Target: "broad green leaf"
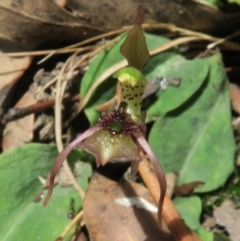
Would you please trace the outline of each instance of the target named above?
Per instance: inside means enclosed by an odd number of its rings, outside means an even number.
[[[199,221],[200,215],[201,215],[202,207],[200,198],[196,196],[191,196],[193,197],[179,197],[175,198],[173,202],[177,210],[180,214],[181,216],[189,227],[198,234],[203,241],[213,241],[213,233],[206,230],[202,227]]]
[[[182,105],[156,121],[151,130],[149,138],[150,144],[166,172],[179,172],[178,184],[189,183],[195,181],[202,181],[206,183],[203,186],[195,189],[195,191],[202,192],[210,191],[222,186],[233,171],[234,163],[235,143],[231,127],[231,117],[228,82],[220,55],[210,56],[210,72],[207,78],[199,90],[188,100]]]
[[[240,0],[228,0],[229,3],[235,3],[239,5],[240,5]]]
[[[219,8],[224,6],[224,4],[222,0],[202,0],[202,1],[210,4]],[[228,0],[229,2],[232,1],[239,1],[237,0]]]
[[[91,86],[103,72],[113,65],[123,60],[124,58],[120,53],[120,47],[124,40],[126,35],[124,34],[116,44],[111,48],[102,52],[96,56],[90,64],[88,71],[85,74],[82,80],[81,85],[80,91],[81,97],[85,95]],[[116,79],[110,78],[107,80],[98,87],[87,106],[85,109],[85,112],[91,125],[95,123],[98,119],[100,117],[100,113],[94,109],[94,107],[103,103],[112,98],[115,94]],[[167,39],[162,37],[149,34],[145,34],[147,45],[150,50],[156,47],[169,41],[171,41]],[[176,48],[161,53],[157,63],[153,61],[154,69],[157,65],[161,64],[177,52]],[[151,59],[150,61],[149,61],[151,66]]]
[[[181,85],[178,87],[169,86],[167,90],[158,91],[157,96],[157,101],[150,106],[147,111],[147,122],[153,120],[163,115],[169,111],[174,109],[182,104],[192,96],[200,87],[206,78],[209,70],[209,63],[208,59],[203,59],[187,60],[180,55],[175,55],[171,57],[166,61],[162,65],[161,54],[153,57],[151,61],[147,64],[145,69],[147,73],[146,77],[150,80],[154,80],[158,77],[176,77],[181,79]]]
[[[58,237],[63,230],[70,221],[67,217],[70,207],[71,198],[75,199],[75,207],[78,211],[82,204],[82,201],[73,187],[64,188],[56,186],[51,200],[46,208],[42,207],[43,200],[38,203],[32,201],[34,197],[41,189],[41,185],[38,179],[38,175],[45,177],[50,170],[57,153],[56,147],[52,145],[34,144],[29,144],[19,148],[5,153],[0,156],[0,187],[1,191],[0,206],[0,221],[1,225],[0,234],[0,240],[5,241],[26,240],[24,241],[43,240],[53,240]],[[91,174],[91,168],[89,164],[82,164],[80,168],[76,169],[79,177],[78,180],[81,186],[85,189],[87,188],[88,179]],[[72,162],[82,158],[81,152],[75,150],[69,155],[69,160]],[[45,189],[44,194],[47,194]]]

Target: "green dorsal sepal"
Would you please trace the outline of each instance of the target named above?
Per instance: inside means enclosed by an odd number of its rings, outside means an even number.
[[[113,77],[118,78],[121,88],[121,101],[123,101],[127,103],[127,108],[126,112],[129,113],[134,121],[140,121],[140,115],[142,100],[143,93],[147,84],[147,81],[143,75],[140,71],[133,67],[126,67],[116,72]]]

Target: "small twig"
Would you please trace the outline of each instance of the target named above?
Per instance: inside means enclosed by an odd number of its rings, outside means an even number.
[[[71,69],[70,71],[73,71],[81,65],[81,63],[88,59],[92,58],[94,56],[103,50],[108,48],[112,46],[119,38],[120,37],[117,37],[113,39],[104,45],[99,47],[91,52],[82,57]]]
[[[11,57],[16,57],[33,56],[40,56],[45,55],[51,53],[52,53],[53,50],[41,50],[43,51],[38,51],[22,52],[4,53],[0,53],[0,57],[6,57],[4,56]],[[99,46],[93,45],[95,46],[88,46],[80,48],[67,49],[63,49],[58,51],[58,54],[65,54],[77,52],[79,53],[86,52],[90,50],[93,50],[97,48]]]
[[[56,98],[55,105],[55,133],[58,150],[60,153],[63,149],[63,145],[61,137],[62,127],[61,108],[62,101],[62,97],[61,92],[63,93],[62,86],[63,88],[67,85],[65,84],[62,85],[62,74],[64,73],[65,69],[68,64],[69,61],[67,61],[62,69],[57,82]],[[85,195],[84,191],[82,189],[79,185],[74,176],[69,166],[67,161],[65,160],[63,164],[64,169],[69,179],[75,188],[78,192],[81,198],[83,199]]]
[[[39,64],[45,61],[53,55],[58,53],[58,51],[62,51],[66,49],[70,49],[82,46],[96,41],[102,39],[106,37],[109,37],[115,35],[120,34],[131,28],[133,26],[128,26],[130,27],[124,27],[121,29],[116,30],[112,31],[90,38],[78,43],[68,46],[65,47],[60,49],[54,50],[53,50],[44,58],[40,61],[38,62]]]
[[[207,49],[211,49],[215,47],[220,44],[221,44],[234,37],[240,34],[240,30],[232,34],[227,36],[227,37],[220,39],[217,41],[208,45],[207,48]]]
[[[57,239],[59,241],[64,239],[64,238],[67,234],[77,222],[81,219],[82,219],[83,215],[83,211],[81,210],[71,221],[66,227],[61,234]]]
[[[144,29],[164,29],[168,30],[172,32],[176,32],[189,36],[194,36],[199,38],[199,40],[204,40],[212,42],[215,42],[221,40],[221,38],[214,37],[210,35],[199,32],[194,31],[178,27],[172,24],[161,23],[158,23],[154,24],[143,24],[142,27]],[[227,49],[232,50],[240,51],[240,45],[236,43],[229,41],[225,41],[221,43],[221,44],[225,46]]]
[[[182,37],[178,38],[166,43],[159,46],[151,50],[150,53],[151,56],[158,54],[169,49],[178,45],[192,41],[198,41],[199,39],[199,38],[195,36],[192,36],[188,37]]]
[[[71,74],[74,70],[80,66],[80,64],[86,60],[93,57],[95,55],[101,51],[109,47],[117,41],[118,37],[117,37],[106,44],[97,48],[93,51],[83,56],[82,57],[78,62],[74,64],[68,72],[68,75],[72,75]],[[38,95],[39,97],[43,91],[47,89],[56,82],[59,76],[58,75],[56,76],[44,85]],[[67,61],[70,59],[74,59],[72,58],[75,57],[77,53],[73,53],[75,54],[71,55]]]
[[[236,43],[230,41],[226,41],[229,39],[233,36],[235,36],[239,34],[238,32],[233,34],[229,37],[223,38],[225,39],[215,37],[202,33],[197,32],[190,30],[178,27],[172,24],[162,23],[156,23],[154,24],[143,24],[142,27],[145,30],[160,29],[164,29],[172,32],[176,32],[187,35],[190,37],[198,37],[199,39],[206,40],[212,42],[217,42],[218,44],[222,44],[227,47],[227,49],[240,51],[240,45]],[[115,35],[120,34],[132,28],[132,26],[125,26],[123,28],[105,33],[83,41],[60,49],[54,50],[34,51],[30,52],[16,53],[1,53],[0,56],[9,56],[14,57],[27,56],[31,56],[49,54],[37,63],[39,63],[39,64],[45,61],[53,55],[56,54],[61,53],[74,52],[80,48],[76,48],[87,44],[88,44],[106,37],[109,37]],[[89,46],[82,48],[83,50],[91,47],[94,48],[94,46]]]
[[[184,222],[176,210],[169,197],[166,195],[164,200],[163,209],[163,216],[171,232],[177,241],[201,241],[201,240]],[[142,160],[140,163],[139,168],[139,172],[144,182],[148,188],[152,195],[157,204],[158,203],[160,194],[160,190],[157,178],[154,172],[150,167],[149,163],[146,158],[144,154],[141,154],[142,158]]]
[[[2,120],[2,124],[5,124],[11,121],[19,119],[31,114],[40,112],[48,109],[54,106],[55,102],[55,99],[51,99],[53,100],[48,100],[39,102],[35,104],[27,106],[28,107],[22,108],[10,109],[4,116]],[[64,98],[62,102],[63,102],[63,104],[79,101],[80,100],[80,96],[78,95],[74,95],[76,96]]]
[[[62,67],[59,74],[45,84],[40,90],[37,96],[37,99],[39,99],[39,98],[43,92],[44,91],[50,87],[52,85],[58,80],[58,79],[60,75],[61,79],[64,73],[65,71],[66,73],[66,66],[68,66],[74,63],[73,59],[75,59],[77,53],[75,53],[73,54],[67,59],[66,63],[69,63],[66,65],[65,63]],[[72,75],[71,77],[70,72],[68,72],[68,74],[66,76],[67,79],[71,79]]]

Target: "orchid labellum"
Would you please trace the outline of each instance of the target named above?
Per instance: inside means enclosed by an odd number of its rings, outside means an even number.
[[[154,168],[160,185],[161,193],[159,204],[159,221],[161,224],[161,216],[163,203],[166,190],[166,182],[164,173],[157,159],[145,138],[146,128],[141,110],[141,106],[143,95],[147,82],[141,71],[145,63],[149,60],[150,56],[146,44],[145,38],[141,27],[142,19],[142,9],[139,7],[134,27],[129,33],[120,50],[122,55],[127,59],[129,66],[119,70],[112,76],[119,80],[121,89],[121,97],[119,105],[108,113],[103,113],[101,118],[96,125],[90,128],[80,135],[72,142],[57,156],[51,172],[49,190],[43,206],[46,206],[52,194],[54,184],[54,180],[58,170],[71,151],[76,147],[80,147],[95,156],[96,160],[97,166],[104,165],[108,162],[115,160],[127,160],[131,161],[131,170],[132,174],[137,172],[139,163],[141,160],[140,151],[143,150],[152,162]]]

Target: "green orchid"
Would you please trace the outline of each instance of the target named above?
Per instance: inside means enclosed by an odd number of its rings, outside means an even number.
[[[140,151],[143,150],[152,162],[160,186],[161,192],[158,211],[159,215],[159,223],[161,223],[162,208],[166,190],[166,182],[164,173],[157,159],[145,138],[146,130],[146,126],[144,122],[144,115],[141,111],[142,100],[144,91],[148,83],[141,71],[144,65],[150,58],[145,39],[141,26],[142,22],[142,8],[139,6],[134,27],[129,33],[126,39],[120,49],[121,54],[127,59],[129,66],[121,69],[115,73],[113,77],[119,79],[121,90],[121,95],[120,104],[108,113],[103,113],[101,118],[96,125],[90,128],[80,135],[72,142],[57,156],[51,172],[49,190],[44,203],[44,207],[48,203],[53,191],[55,177],[62,164],[69,154],[75,147],[79,147],[94,155],[96,159],[97,166],[104,165],[109,162],[118,160],[131,161],[131,170],[132,174],[137,172],[139,163],[141,160]]]

